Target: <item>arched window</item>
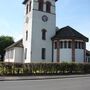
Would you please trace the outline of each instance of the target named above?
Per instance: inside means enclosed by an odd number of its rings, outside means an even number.
[[[42,40],[46,40],[46,30],[44,28],[42,31]]]
[[[26,40],[28,40],[28,31],[26,31]]]
[[[39,11],[43,11],[43,0],[38,0],[38,9]]]
[[[50,13],[51,11],[51,4],[48,0],[46,3],[46,12]]]
[[[26,14],[28,14],[28,4],[26,7]]]
[[[29,9],[29,13],[31,10],[31,2],[30,0]]]

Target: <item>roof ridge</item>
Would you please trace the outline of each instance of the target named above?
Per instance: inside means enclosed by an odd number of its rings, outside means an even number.
[[[4,49],[6,50],[16,45],[20,42],[22,42],[23,39],[21,39],[16,42],[12,44],[6,48]]]
[[[66,27],[63,27],[56,32],[56,35],[53,35],[55,36],[50,39],[72,39],[75,38],[73,39],[85,40],[83,41],[88,42],[89,39],[81,33],[69,26],[64,26]]]

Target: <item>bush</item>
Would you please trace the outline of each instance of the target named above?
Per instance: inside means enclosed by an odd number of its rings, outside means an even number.
[[[85,73],[89,73],[90,75],[90,64],[84,64],[84,70],[83,68],[84,72]]]
[[[90,64],[85,64],[71,63],[31,63],[25,64],[11,63],[0,63],[0,75],[54,75],[69,74],[85,74],[90,73]]]

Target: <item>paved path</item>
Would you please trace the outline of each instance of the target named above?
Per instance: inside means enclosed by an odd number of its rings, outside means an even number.
[[[87,75],[83,74],[85,75],[64,75],[50,76],[0,76],[0,81],[10,81],[23,80],[38,80],[51,79],[59,79],[66,78],[70,78],[83,77],[90,77],[90,74],[85,74]]]
[[[58,79],[53,79],[39,80],[31,80],[17,81],[0,81],[0,90],[90,90],[90,77],[78,77],[76,78],[72,78]]]

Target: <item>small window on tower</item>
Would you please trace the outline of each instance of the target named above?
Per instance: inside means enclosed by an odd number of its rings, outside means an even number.
[[[25,59],[27,59],[27,48],[25,48]]]
[[[39,5],[38,3],[38,9],[39,11],[43,11],[43,0],[38,0]]]
[[[51,11],[51,4],[48,0],[46,3],[46,12],[50,13]]]
[[[30,0],[29,9],[29,13],[31,10],[31,2]]]
[[[42,31],[42,40],[46,40],[46,30],[44,28]]]
[[[26,40],[28,40],[28,31],[26,31]]]
[[[28,4],[26,7],[26,14],[28,14]]]
[[[45,59],[46,57],[46,49],[44,48],[42,48],[42,59]]]

